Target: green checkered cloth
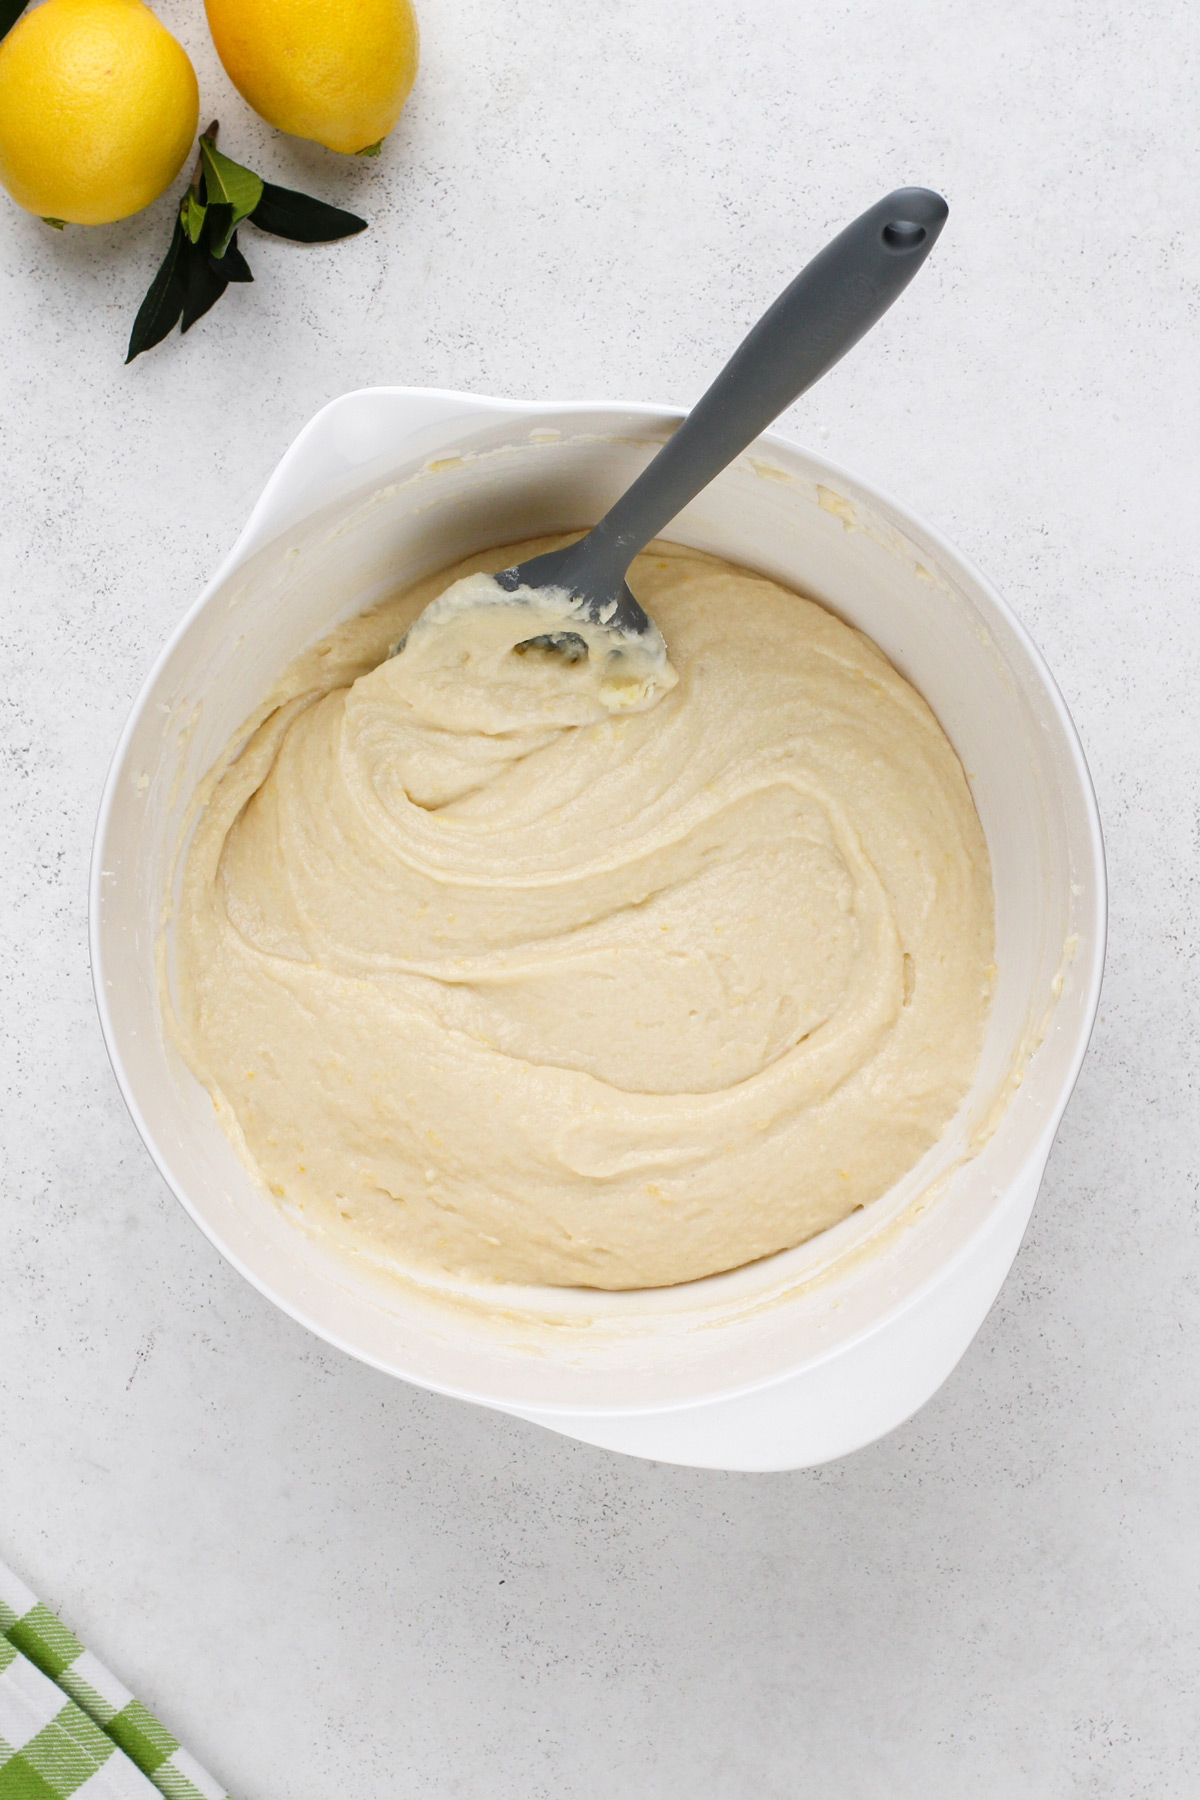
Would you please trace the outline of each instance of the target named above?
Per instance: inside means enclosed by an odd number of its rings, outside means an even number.
[[[230,1800],[223,1789],[33,1594],[0,1562],[0,1800],[159,1800]]]

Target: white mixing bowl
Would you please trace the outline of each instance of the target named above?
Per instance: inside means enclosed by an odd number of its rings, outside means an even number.
[[[156,662],[124,730],[103,797],[92,873],[91,942],[98,1007],[114,1068],[136,1124],[169,1185],[219,1250],[268,1297],[326,1340],[388,1372],[625,1452],[699,1466],[770,1470],[817,1464],[872,1441],[912,1414],[945,1379],[982,1323],[1019,1246],[1059,1120],[1081,1065],[1098,1000],[1104,950],[1105,886],[1099,819],[1082,751],[1064,704],[1036,649],[997,594],[937,535],[857,480],[770,434],[680,515],[668,535],[799,588],[869,634],[932,706],[963,761],[988,840],[995,879],[998,985],[978,1078],[943,1140],[885,1198],[807,1244],[730,1274],[672,1289],[626,1294],[524,1289],[445,1291],[385,1275],[310,1238],[259,1190],[220,1130],[212,1104],[163,1035],[155,955],[185,811],[197,783],[288,661],[352,611],[479,548],[593,523],[647,462],[680,414],[646,406],[528,404],[423,390],[379,389],[347,395],[316,416],[280,463],[238,543]]]

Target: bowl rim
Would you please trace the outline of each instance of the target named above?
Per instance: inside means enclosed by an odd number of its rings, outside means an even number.
[[[408,1373],[313,1317],[307,1306],[284,1298],[208,1222],[176,1179],[138,1103],[108,1004],[102,937],[102,889],[107,835],[130,745],[162,672],[215,593],[241,564],[335,499],[309,499],[290,511],[280,500],[299,455],[341,406],[361,399],[441,403],[446,424],[459,413],[465,432],[472,417],[524,418],[560,414],[631,417],[665,426],[685,418],[689,409],[675,405],[622,401],[524,400],[445,389],[386,384],[349,390],[321,406],[290,442],[263,487],[233,545],[170,632],[141,682],[113,751],[99,804],[89,875],[88,935],[93,993],[109,1062],[134,1126],[168,1188],[219,1254],[268,1301],[323,1341],[379,1371],[434,1392],[524,1416],[617,1418],[681,1412],[761,1392],[838,1358],[888,1328],[950,1279],[996,1225],[1005,1197],[1031,1188],[1031,1205],[1056,1132],[1079,1077],[1097,1017],[1109,927],[1107,866],[1098,802],[1079,734],[1060,688],[1031,635],[992,582],[936,528],[885,490],[779,429],[767,430],[742,455],[760,448],[801,455],[833,481],[848,483],[871,503],[915,530],[979,589],[1018,641],[1048,699],[1083,806],[1095,880],[1089,931],[1090,955],[1071,1056],[1042,1129],[989,1211],[942,1262],[857,1329],[822,1350],[772,1372],[695,1396],[646,1404],[598,1404],[585,1401],[506,1402],[476,1389]],[[359,490],[351,483],[344,487],[344,498]],[[359,485],[366,491],[373,479],[368,473]],[[273,507],[282,524],[270,522]]]

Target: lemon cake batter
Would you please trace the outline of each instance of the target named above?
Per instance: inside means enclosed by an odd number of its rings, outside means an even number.
[[[992,892],[986,844],[961,766],[932,713],[871,642],[819,606],[759,576],[669,544],[655,544],[632,565],[630,585],[665,637],[671,661],[638,680],[606,683],[600,663],[522,647],[519,609],[499,609],[473,637],[469,608],[439,641],[415,631],[398,656],[388,652],[452,580],[499,569],[568,540],[554,538],[484,553],[343,626],[293,664],[208,779],[185,862],[176,926],[173,1015],[185,1054],[252,1170],[313,1229],[385,1264],[476,1279],[617,1289],[672,1284],[732,1268],[803,1241],[884,1193],[942,1133],[970,1085],[982,1044],[992,977]]]

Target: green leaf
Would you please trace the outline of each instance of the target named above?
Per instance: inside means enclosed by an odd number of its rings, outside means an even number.
[[[366,158],[377,158],[381,153],[384,139],[380,139],[374,143],[364,147],[353,154]]]
[[[204,237],[205,246],[208,253],[219,258],[224,254],[225,247],[229,241],[236,224],[233,207],[227,202],[210,202],[207,209],[207,227]]]
[[[195,244],[199,241],[208,210],[207,206],[199,200],[194,191],[190,187],[181,206],[181,219],[184,230],[190,242]]]
[[[188,242],[185,248],[185,293],[182,312],[182,330],[185,334],[220,299],[229,283],[229,279],[221,264],[200,245],[193,245]]]
[[[264,182],[261,198],[250,216],[251,222],[264,231],[295,241],[310,243],[335,241],[359,233],[367,228],[367,222],[351,213],[295,191]]]
[[[217,203],[231,207],[230,222],[219,240],[210,234],[210,248],[215,256],[222,257],[237,225],[254,211],[264,192],[264,183],[259,176],[219,152],[209,138],[202,136],[200,140],[200,152],[204,170],[206,197],[209,204]]]
[[[186,289],[182,260],[184,250],[189,244],[181,219],[177,214],[169,250],[140,308],[131,333],[126,363],[163,340],[179,319],[185,303]]]
[[[253,281],[253,276],[246,260],[238,246],[236,232],[231,239],[219,265],[230,283],[249,283]]]
[[[0,0],[0,38],[4,37],[17,21],[25,9],[28,0]]]

